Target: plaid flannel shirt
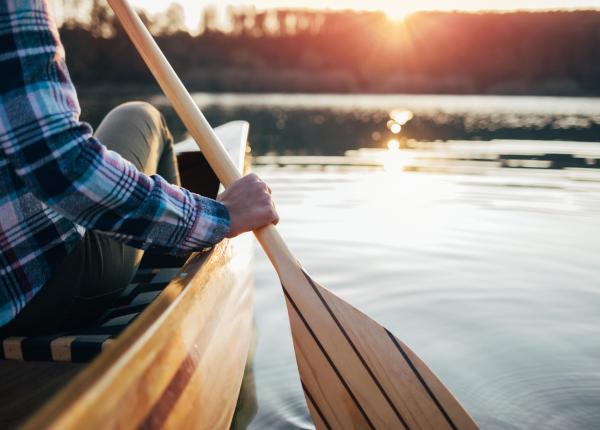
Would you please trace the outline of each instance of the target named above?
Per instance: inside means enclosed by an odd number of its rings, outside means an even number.
[[[185,254],[219,242],[229,231],[229,214],[222,204],[167,183],[161,176],[146,176],[116,153],[109,150],[93,137],[90,125],[79,121],[79,104],[64,61],[64,52],[45,0],[0,0],[0,326],[10,321],[43,286],[60,263],[81,240],[86,229],[104,231],[117,240],[134,247],[172,254]]]

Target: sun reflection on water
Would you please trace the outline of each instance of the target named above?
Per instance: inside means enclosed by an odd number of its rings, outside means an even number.
[[[387,151],[384,151],[383,158],[383,166],[385,171],[389,173],[396,174],[400,173],[403,171],[406,164],[406,154],[400,150],[400,141],[394,138],[387,141]]]
[[[398,134],[401,132],[402,128],[403,127],[399,124],[395,122],[389,125],[389,127],[390,131],[394,134]]]
[[[410,110],[392,110],[389,114],[390,118],[386,124],[388,129],[394,134],[399,134],[402,130],[403,126],[415,116]]]
[[[406,151],[401,151],[402,146],[398,138],[392,138],[387,141],[387,151],[383,151],[383,166],[385,171],[396,174],[402,172],[406,165],[407,155]],[[389,112],[390,119],[388,121],[386,125],[390,132],[394,135],[400,135],[404,125],[411,120],[414,116],[412,111],[405,109],[396,109]]]
[[[394,111],[390,112],[390,117],[397,123],[401,125],[404,125],[414,117],[414,114],[409,110],[392,110]]]

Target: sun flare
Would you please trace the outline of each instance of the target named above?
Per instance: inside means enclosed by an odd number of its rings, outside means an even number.
[[[386,6],[383,10],[390,20],[397,21],[403,21],[412,11],[403,6],[396,4],[391,4],[393,5]]]

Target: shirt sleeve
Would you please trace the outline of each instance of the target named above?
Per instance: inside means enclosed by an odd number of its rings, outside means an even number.
[[[109,150],[92,136],[92,128],[87,124],[79,121],[80,110],[75,90],[69,77],[64,58],[64,52],[56,27],[49,15],[46,0],[9,0],[0,2],[0,68],[2,75],[0,82],[0,151],[13,167],[15,173],[35,196],[64,217],[86,228],[104,231],[120,241],[135,247],[173,254],[184,254],[217,243],[227,235],[230,223],[228,211],[222,203],[193,193],[183,188],[170,184],[158,175],[146,176],[117,153]]]

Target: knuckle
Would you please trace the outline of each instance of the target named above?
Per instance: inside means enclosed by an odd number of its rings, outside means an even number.
[[[259,195],[261,199],[264,199],[265,193],[266,195],[264,188],[262,186],[258,185],[255,188],[255,192]]]
[[[268,223],[269,221],[270,216],[269,215],[268,210],[264,209],[261,212],[261,223]]]

